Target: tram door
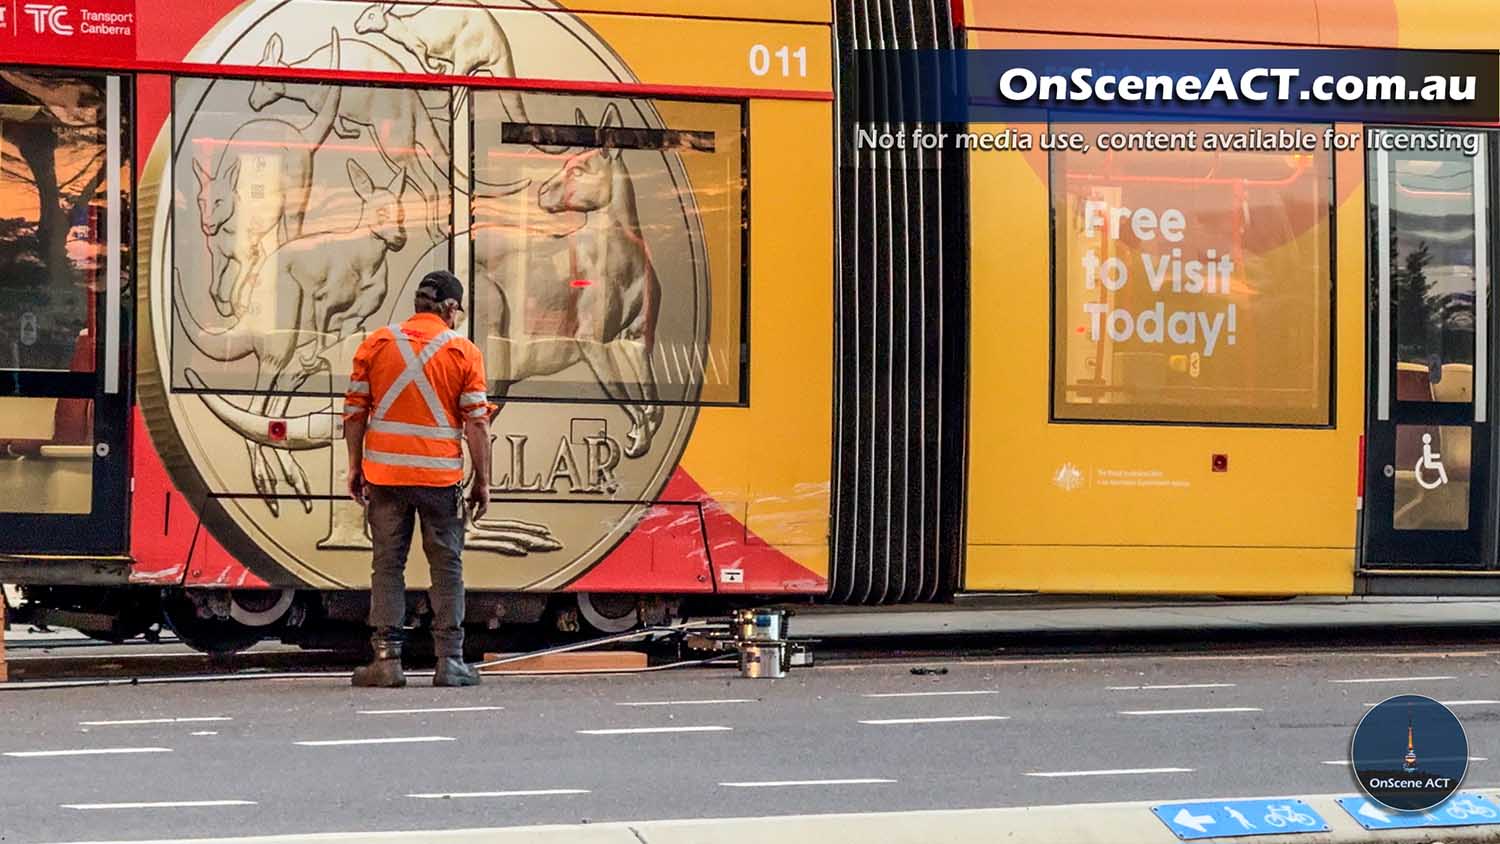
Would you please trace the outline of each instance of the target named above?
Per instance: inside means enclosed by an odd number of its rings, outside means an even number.
[[[126,361],[130,323],[125,281],[129,278],[128,234],[130,173],[129,78],[88,72],[52,72],[0,67],[0,334],[0,552],[47,554],[108,555],[126,551],[129,381]]]
[[[1367,568],[1475,568],[1484,566],[1494,550],[1485,539],[1491,492],[1490,302],[1491,250],[1490,178],[1494,137],[1475,131],[1467,139],[1477,142],[1477,156],[1462,150],[1438,152],[1377,151],[1369,153],[1371,324],[1372,373],[1366,447],[1363,567]]]

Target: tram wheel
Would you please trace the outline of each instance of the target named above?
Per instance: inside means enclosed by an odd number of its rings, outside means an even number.
[[[231,655],[256,644],[270,632],[269,627],[250,627],[230,617],[203,616],[194,600],[182,590],[167,590],[162,597],[162,611],[164,620],[181,641],[198,651],[214,655]]]
[[[629,631],[640,624],[639,599],[637,595],[624,593],[579,593],[576,597],[581,620],[595,632],[608,635]]]

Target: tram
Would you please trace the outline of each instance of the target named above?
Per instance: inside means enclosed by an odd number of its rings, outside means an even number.
[[[854,56],[859,49],[1275,45],[1466,49],[1496,42],[1488,16],[1393,0],[1287,0],[1252,16],[1164,1],[1148,16],[1093,2],[822,3],[812,0],[201,0],[64,0],[0,9],[0,110],[0,581],[22,586],[21,614],[120,640],[163,620],[192,646],[224,653],[271,635],[302,643],[363,622],[371,551],[360,508],[346,497],[340,407],[353,351],[366,332],[408,315],[415,282],[432,269],[452,268],[469,287],[465,329],[484,353],[496,415],[491,515],[468,528],[468,622],[491,630],[538,623],[615,632],[695,608],[774,599],[874,604],[945,600],[962,591],[1243,595],[1494,592],[1497,559],[1489,418],[1492,129],[1468,127],[1480,154],[1337,151],[1220,154],[859,149]],[[1180,259],[1223,268],[1212,288],[1094,285],[1098,268],[1170,260],[1135,227],[1107,225],[1119,212],[1173,229]],[[1037,131],[1037,126],[973,125],[972,132]],[[410,586],[426,586],[418,555]]]

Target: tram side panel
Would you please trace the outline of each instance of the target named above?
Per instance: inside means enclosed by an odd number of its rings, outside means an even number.
[[[414,6],[401,16],[352,3],[141,4],[139,60],[368,73],[370,81],[229,79],[194,71],[139,78],[139,408],[131,582],[156,586],[366,588],[369,546],[356,505],[341,499],[346,474],[338,413],[350,356],[363,332],[409,313],[410,289],[425,271],[446,266],[473,280],[470,318],[503,408],[495,423],[495,514],[471,533],[469,579],[474,590],[817,593],[826,588],[829,463],[832,181],[827,13],[725,4],[695,20],[660,16],[658,5],[586,0],[574,11]],[[626,84],[605,93],[460,91],[447,84],[377,87],[381,75],[444,73]],[[495,52],[420,58],[413,27],[482,29]],[[327,257],[364,283],[353,297],[331,288],[335,273],[303,290],[305,270]],[[295,303],[332,292],[332,306],[311,316]],[[411,586],[425,586],[423,566],[412,567]]]
[[[1359,446],[1365,409],[1364,168],[1360,153],[1210,155],[1202,152],[1054,153],[1005,151],[971,154],[973,343],[966,588],[1109,593],[1348,594],[1353,588]],[[1135,47],[1124,39],[1074,39],[974,31],[974,47]],[[973,132],[1127,132],[1144,127],[1055,123],[1023,126],[975,125]],[[1239,131],[1245,127],[1196,125],[1170,128]]]

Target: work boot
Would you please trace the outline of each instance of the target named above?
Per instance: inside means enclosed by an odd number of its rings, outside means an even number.
[[[480,685],[481,680],[478,671],[468,664],[461,657],[438,657],[433,682],[435,687],[455,687]]]
[[[405,687],[406,681],[402,667],[402,641],[399,631],[380,630],[371,638],[374,651],[374,660],[366,666],[357,667],[353,672],[352,685],[356,687],[375,687],[394,688]]]

